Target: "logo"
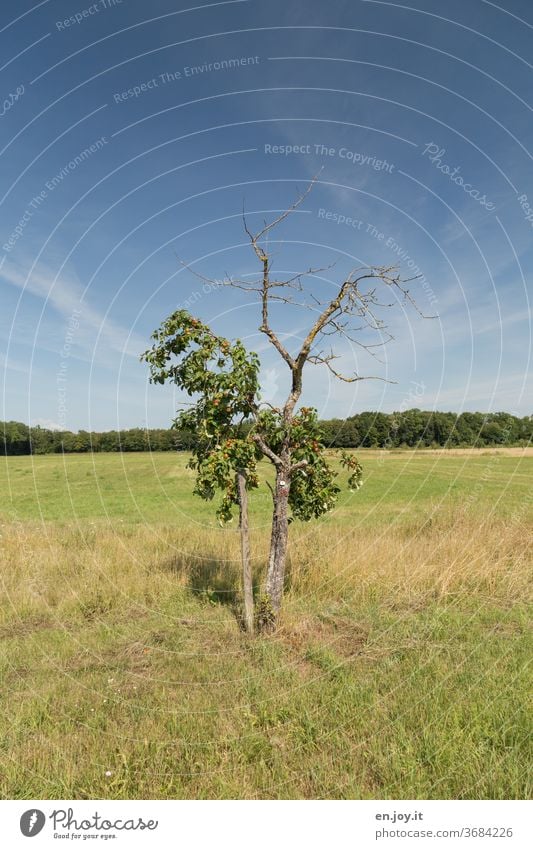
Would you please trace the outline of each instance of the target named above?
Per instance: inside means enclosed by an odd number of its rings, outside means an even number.
[[[40,833],[45,824],[46,818],[44,813],[37,809],[30,809],[23,813],[20,819],[20,828],[23,835],[27,837],[33,837]]]

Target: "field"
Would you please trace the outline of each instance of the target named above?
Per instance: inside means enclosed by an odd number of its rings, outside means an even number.
[[[530,796],[530,614],[533,451],[503,449],[499,451],[413,452],[360,451],[366,485],[356,494],[343,493],[336,511],[318,522],[291,525],[290,564],[283,621],[277,634],[248,640],[239,629],[234,613],[239,574],[237,530],[217,527],[213,506],[191,495],[193,480],[182,454],[81,455],[1,458],[0,738],[1,798],[524,798]],[[268,542],[269,492],[265,489],[252,499],[254,565],[259,582]]]

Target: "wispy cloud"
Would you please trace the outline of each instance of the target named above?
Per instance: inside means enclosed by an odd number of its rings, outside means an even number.
[[[92,306],[89,302],[82,284],[72,270],[65,274],[58,275],[49,269],[41,265],[28,272],[11,262],[4,263],[0,269],[0,280],[39,298],[48,304],[68,322],[72,316],[78,314],[79,328],[75,334],[75,345],[79,345],[94,354],[97,344],[107,351],[111,350],[127,356],[138,358],[139,354],[146,346],[146,340],[129,331]]]
[[[18,372],[20,373],[29,374],[30,372],[29,364],[17,361],[12,358],[6,358],[5,355],[0,353],[0,370],[6,370]]]

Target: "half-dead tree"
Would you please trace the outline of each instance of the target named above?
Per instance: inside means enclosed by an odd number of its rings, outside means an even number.
[[[366,379],[386,379],[381,376],[345,372],[338,364],[339,356],[332,344],[344,339],[378,359],[379,349],[392,338],[382,312],[405,301],[420,313],[407,285],[415,278],[403,279],[395,266],[356,267],[334,287],[331,298],[317,297],[305,283],[325,270],[312,268],[282,280],[273,273],[269,234],[304,202],[315,181],[287,209],[256,232],[251,229],[243,209],[243,227],[260,267],[258,276],[244,280],[225,277],[224,284],[241,290],[259,302],[260,328],[289,371],[290,387],[284,403],[279,408],[260,401],[259,358],[254,352],[247,352],[239,340],[233,343],[214,334],[209,327],[183,309],[174,312],[153,335],[154,346],[142,356],[150,364],[152,381],[162,383],[169,379],[198,399],[175,419],[175,426],[193,431],[197,437],[191,465],[197,472],[196,493],[211,500],[218,489],[225,493],[218,514],[222,521],[230,520],[234,504],[239,506],[243,568],[244,623],[250,633],[254,627],[247,512],[247,491],[258,487],[257,463],[265,457],[274,469],[274,483],[270,485],[273,503],[270,549],[264,588],[255,619],[262,629],[273,630],[278,620],[283,597],[290,521],[317,518],[333,508],[340,488],[323,446],[316,409],[298,406],[303,392],[304,368],[309,365],[322,365],[338,380],[351,384]],[[278,303],[304,308],[312,315],[308,330],[297,350],[272,324],[272,309]],[[362,484],[362,468],[354,456],[342,451],[341,465],[349,471],[348,484],[352,491]],[[193,270],[194,274],[213,285],[217,283]]]

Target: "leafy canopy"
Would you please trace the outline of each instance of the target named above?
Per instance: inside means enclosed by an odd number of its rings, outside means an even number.
[[[266,408],[261,405],[259,386],[260,363],[257,354],[246,350],[240,339],[233,342],[214,334],[210,328],[185,310],[178,310],[171,315],[152,336],[155,344],[141,356],[150,366],[150,380],[154,383],[172,382],[197,399],[174,420],[173,426],[194,433],[195,441],[189,467],[197,471],[195,493],[207,500],[212,500],[218,490],[224,495],[216,514],[221,522],[230,522],[238,497],[235,476],[238,469],[245,472],[247,489],[255,489],[259,484],[257,465],[264,453],[256,438],[276,455],[288,448],[291,465],[296,467],[292,473],[288,501],[293,517],[306,521],[332,510],[340,490],[336,482],[336,474],[327,461],[316,409],[304,406],[287,420],[279,408]],[[350,473],[348,484],[352,491],[362,485],[362,469],[356,458],[342,451],[341,463]]]

